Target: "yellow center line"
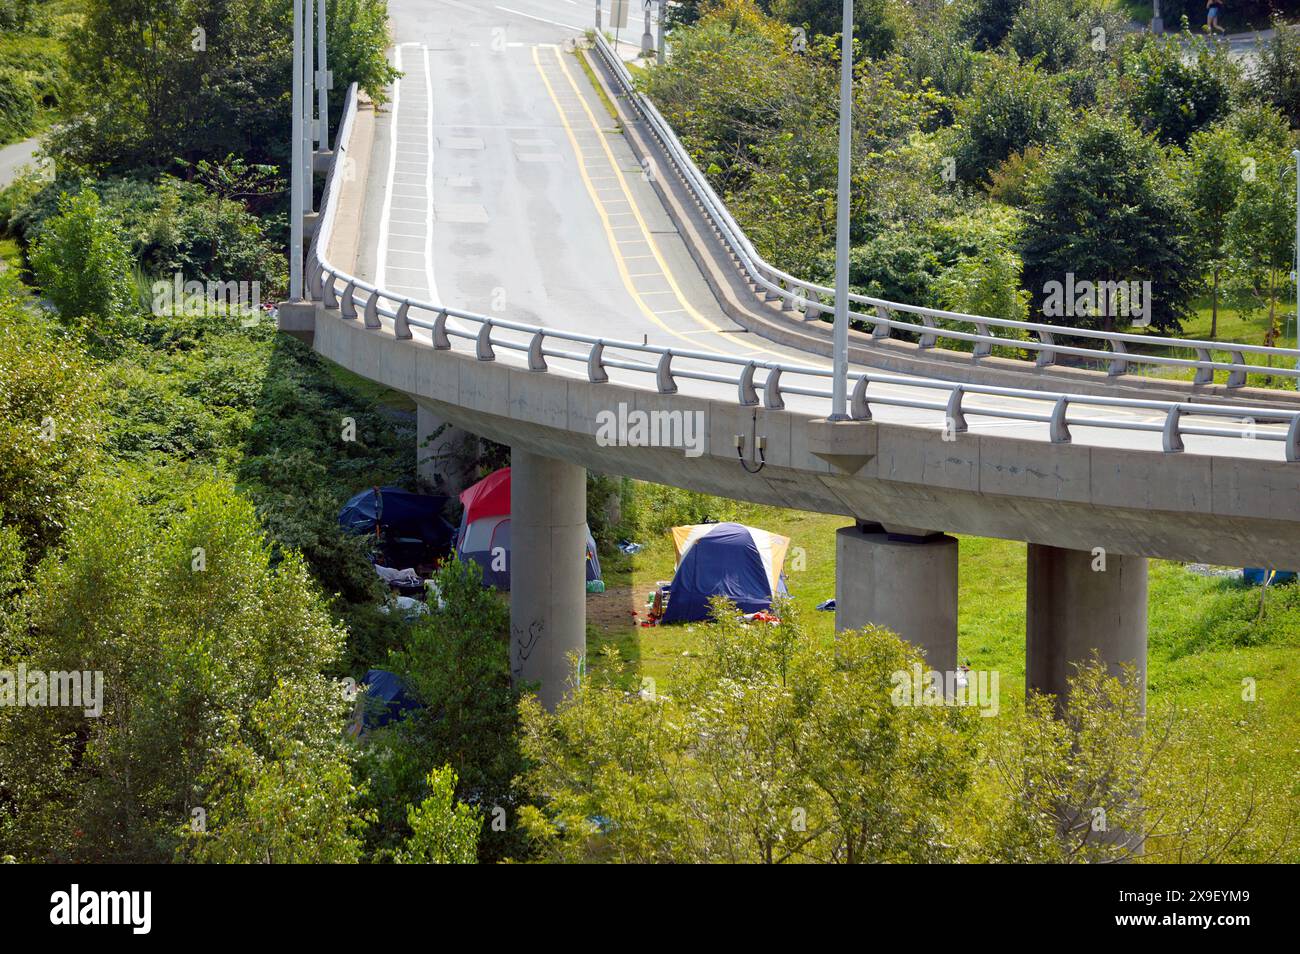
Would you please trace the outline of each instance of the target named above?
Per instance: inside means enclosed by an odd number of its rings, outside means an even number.
[[[579,160],[577,168],[599,216],[613,255],[618,272],[626,289],[646,318],[666,333],[685,341],[689,341],[662,321],[656,313],[636,289],[623,256],[619,248],[620,240],[616,239],[608,214],[598,195],[587,169],[583,154],[578,145],[574,130],[542,65],[537,46],[532,49],[533,60],[545,87],[556,109],[558,116],[576,156]],[[640,243],[644,240],[637,239],[630,242]],[[557,57],[562,56],[556,49]],[[562,58],[559,63],[563,68]]]
[[[600,139],[601,146],[624,194],[635,218],[645,236],[646,243],[674,294],[687,314],[706,330],[721,334],[723,329],[700,313],[689,301],[677,282],[640,211],[617,160],[610,147],[606,136],[602,135]],[[577,98],[592,128],[599,131],[600,127],[586,99],[582,94],[572,74],[564,60],[563,54],[557,49],[555,55],[561,70]],[[758,351],[773,357],[785,359],[786,355],[755,345]],[[642,167],[637,165],[632,171],[640,174]],[[568,128],[567,118],[561,118]]]

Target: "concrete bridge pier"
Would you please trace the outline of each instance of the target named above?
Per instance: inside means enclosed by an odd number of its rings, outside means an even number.
[[[571,655],[585,660],[586,616],[585,554],[586,536],[586,473],[583,467],[516,448],[511,451],[511,554],[510,559],[511,669],[514,680],[538,684],[539,699],[548,710],[554,710],[576,679]]]
[[[1148,563],[1146,558],[1060,548],[1030,543],[1028,547],[1026,621],[1026,688],[1056,695],[1058,714],[1063,714],[1069,680],[1077,664],[1085,662],[1095,649],[1113,674],[1119,674],[1124,663],[1134,663],[1142,688],[1141,703],[1145,709],[1147,634]]]
[[[955,671],[957,661],[958,542],[954,537],[907,528],[894,528],[894,533],[879,524],[864,522],[837,530],[836,631],[875,624],[889,629],[924,652],[928,667],[941,672]]]
[[[420,479],[447,496],[457,496],[471,484],[477,457],[477,438],[469,432],[454,426],[429,409],[420,404],[417,408],[417,473]]]

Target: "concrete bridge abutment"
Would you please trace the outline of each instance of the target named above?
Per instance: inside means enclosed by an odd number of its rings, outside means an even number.
[[[586,470],[581,466],[516,448],[511,451],[511,525],[510,558],[511,672],[515,681],[535,684],[542,705],[553,711],[575,682],[585,659],[586,621]]]

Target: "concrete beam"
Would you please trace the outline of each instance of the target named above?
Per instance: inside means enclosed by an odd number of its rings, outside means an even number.
[[[924,652],[928,666],[944,673],[957,669],[958,540],[941,534],[919,541],[896,539],[870,525],[858,525],[837,530],[836,631],[874,624],[885,627]]]
[[[514,448],[511,457],[511,669],[514,680],[537,684],[539,699],[547,709],[554,710],[576,679],[572,656],[585,660],[586,614],[585,561],[586,527],[586,471],[580,466]]]
[[[1148,575],[1147,558],[1059,548],[1031,543],[1028,547],[1027,581],[1026,688],[1056,696],[1058,715],[1064,710],[1070,676],[1096,650],[1111,672],[1118,675],[1125,664],[1135,664],[1145,706]]]

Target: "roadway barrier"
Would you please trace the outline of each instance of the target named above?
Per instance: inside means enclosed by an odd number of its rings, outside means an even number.
[[[698,380],[734,386],[738,405],[783,410],[786,394],[819,398],[830,412],[832,369],[665,347],[644,342],[624,341],[482,315],[386,291],[328,262],[327,252],[348,162],[348,150],[357,108],[356,84],[349,89],[322,197],[320,219],[308,251],[308,288],[315,299],[347,321],[358,320],[375,332],[411,340],[415,328],[428,331],[434,350],[451,350],[459,340],[482,362],[496,361],[499,351],[516,352],[530,372],[550,372],[549,360],[577,362],[591,383],[607,382],[611,368],[642,375],[658,394],[676,394],[679,380]],[[1042,424],[1051,443],[1070,443],[1072,426],[1160,433],[1160,449],[1169,454],[1183,451],[1185,435],[1230,437],[1282,443],[1286,461],[1300,461],[1300,411],[1074,394],[966,383],[876,372],[853,371],[849,373],[850,416],[857,421],[871,421],[873,408],[882,406],[941,411],[953,433],[966,432],[968,415]],[[934,391],[933,400],[871,392],[873,383]],[[1156,420],[1095,416],[1097,408],[1150,412]],[[988,403],[980,398],[1014,399],[1027,407]]]
[[[1211,384],[1217,371],[1227,372],[1226,388],[1243,388],[1252,374],[1291,378],[1300,388],[1300,350],[1116,332],[979,316],[912,305],[850,293],[851,305],[868,305],[870,313],[849,309],[850,318],[871,326],[873,339],[888,339],[895,330],[916,334],[920,350],[933,348],[942,340],[971,343],[973,361],[990,354],[995,346],[1035,351],[1037,368],[1053,365],[1062,354],[1106,363],[1110,377],[1125,376],[1134,365],[1193,370],[1193,384]],[[600,31],[595,31],[595,47],[632,109],[644,119],[646,127],[719,239],[726,245],[751,283],[763,294],[810,318],[835,311],[835,290],[792,275],[768,263],[754,247],[652,101],[636,89],[634,78]],[[1195,350],[1196,359],[1133,353],[1128,345],[1163,346]],[[1247,353],[1289,360],[1291,367],[1247,364]],[[1081,338],[1103,342],[1107,347],[1099,348],[1062,344],[1057,338]],[[1031,337],[1021,338],[993,334],[993,327],[1015,331]],[[952,322],[962,327],[943,327],[938,321]],[[1214,358],[1216,352],[1227,356],[1226,360]],[[914,320],[900,319],[897,315],[910,315]]]

